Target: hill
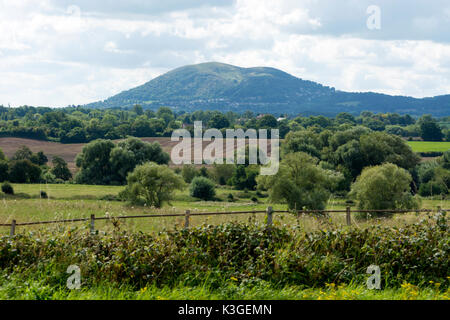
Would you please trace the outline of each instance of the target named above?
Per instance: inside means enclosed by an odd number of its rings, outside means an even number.
[[[86,105],[95,108],[108,108],[131,107],[135,104],[139,104],[147,108],[156,109],[162,106],[169,106],[176,110],[190,111],[201,110],[242,111],[249,110],[257,113],[292,114],[315,115],[313,114],[334,115],[343,111],[357,114],[366,110],[374,112],[393,112],[402,114],[421,115],[427,113],[437,116],[447,116],[450,112],[450,95],[419,99],[403,96],[392,96],[373,92],[359,93],[343,92],[314,82],[301,79],[279,70],[265,67],[251,68],[245,68],[213,62],[178,68],[154,79],[141,86],[118,94],[106,100]]]

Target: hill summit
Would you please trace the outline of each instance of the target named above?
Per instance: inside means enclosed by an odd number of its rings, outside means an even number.
[[[354,113],[359,113],[365,110],[376,112],[392,112],[416,114],[430,113],[437,116],[450,114],[450,95],[431,98],[419,99],[408,97],[387,95],[375,93],[353,93],[340,91],[311,81],[300,79],[278,69],[267,67],[245,68],[214,62],[185,66],[169,72],[133,89],[125,91],[106,100],[87,105],[88,107],[103,108],[131,107],[135,104],[139,104],[146,108],[156,109],[162,106],[168,106],[178,110],[191,111],[200,110],[243,111],[250,110],[258,113],[289,114],[314,114],[333,115],[344,111]]]

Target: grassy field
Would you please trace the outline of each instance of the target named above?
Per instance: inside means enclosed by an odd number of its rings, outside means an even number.
[[[434,142],[414,141],[408,141],[408,143],[412,148],[414,152],[444,152],[450,150],[450,142]]]
[[[367,290],[361,282],[344,285],[338,283],[316,288],[301,287],[289,285],[280,287],[263,281],[249,284],[239,283],[232,279],[218,288],[205,283],[199,286],[194,286],[184,283],[168,287],[157,287],[153,285],[139,289],[125,285],[107,283],[84,287],[79,291],[71,291],[59,286],[48,285],[48,276],[23,279],[19,273],[16,279],[9,274],[0,272],[0,299],[31,299],[35,300],[52,299],[65,300],[103,299],[114,300],[156,300],[177,299],[200,300],[229,300],[240,299],[245,300],[266,299],[307,300],[402,300],[408,299],[429,300],[449,300],[449,292],[430,287],[419,287],[406,283],[401,287],[375,291]],[[217,189],[218,201],[209,202],[197,201],[188,195],[187,190],[177,193],[173,202],[161,209],[134,207],[120,201],[114,200],[123,187],[106,186],[14,184],[15,196],[0,195],[0,223],[10,223],[13,219],[19,222],[28,222],[77,218],[88,218],[92,213],[99,217],[153,214],[183,213],[188,209],[194,212],[220,212],[256,210],[264,210],[269,206],[273,206],[275,210],[287,210],[285,205],[271,205],[266,197],[259,198],[259,203],[254,203],[249,199],[257,194],[253,192],[246,193],[226,188]],[[96,221],[96,229],[102,234],[112,235],[116,230],[156,234],[167,230],[182,229],[184,225],[184,217],[168,217],[121,220],[118,225],[113,225],[113,221]],[[308,216],[299,218],[287,213],[275,213],[274,218],[274,226],[279,227],[287,226],[302,232],[310,232],[337,229],[347,230],[345,213],[333,214],[327,218]],[[17,234],[27,234],[33,231],[33,238],[44,239],[50,235],[63,235],[70,231],[80,230],[87,233],[90,224],[82,222],[70,224],[57,224],[28,227],[17,226]],[[198,217],[191,217],[191,226],[217,225],[233,222],[253,223],[258,222],[265,223],[265,214],[234,215]],[[374,225],[393,227],[399,227],[418,222],[427,216],[424,214],[396,215],[392,218],[367,221],[353,220],[354,228],[361,229]],[[441,200],[422,199],[422,208],[434,209],[438,206],[450,209],[450,201]],[[328,209],[345,209],[345,199],[331,199],[328,204]],[[9,235],[9,227],[0,227],[0,236]],[[236,198],[236,202],[226,202],[227,196],[231,193]],[[40,191],[44,191],[49,195],[49,199],[39,198]]]
[[[399,289],[369,290],[363,286],[353,285],[348,286],[331,284],[324,288],[313,288],[307,289],[297,286],[288,286],[281,288],[275,288],[268,283],[262,282],[250,287],[235,284],[231,279],[229,285],[220,289],[213,289],[207,286],[197,287],[191,287],[180,285],[174,288],[168,287],[159,288],[154,286],[136,290],[129,286],[118,287],[105,284],[87,289],[73,290],[55,289],[39,282],[32,282],[25,286],[16,286],[21,282],[0,283],[0,300],[131,300],[262,300],[450,300],[450,290],[444,292],[430,288],[422,289],[410,284],[405,284]]]
[[[259,211],[266,210],[268,206],[272,206],[275,210],[286,210],[287,206],[280,204],[269,204],[267,198],[260,198],[258,203],[253,202],[249,199],[257,195],[254,191],[246,193],[226,188],[217,189],[217,196],[221,201],[204,202],[195,200],[189,196],[187,190],[176,193],[174,201],[160,209],[130,206],[126,203],[113,200],[124,187],[106,186],[90,186],[66,184],[65,185],[13,184],[16,196],[0,198],[0,223],[6,224],[15,219],[18,223],[81,218],[89,218],[92,213],[98,217],[111,216],[128,216],[133,215],[183,213],[187,210],[194,212],[225,212],[254,210]],[[120,220],[121,228],[132,231],[155,232],[184,227],[184,217],[166,217],[162,218],[134,219]],[[345,213],[332,214],[328,219],[322,219],[312,216],[303,217],[299,219],[290,214],[282,213],[275,213],[274,218],[277,224],[297,225],[306,230],[312,230],[320,228],[329,223],[340,226],[346,226]],[[263,222],[265,218],[265,214],[246,214],[238,215],[191,217],[191,225],[196,226],[204,224],[218,224],[235,221],[244,223],[250,219]],[[409,214],[405,215],[397,215],[390,219],[377,220],[370,223],[386,224],[394,226],[413,223],[421,219],[423,215]],[[438,205],[444,208],[450,208],[450,202],[443,200],[434,200],[422,199],[422,209],[436,209]],[[345,199],[331,199],[328,204],[328,209],[335,209],[340,210],[346,208]],[[17,232],[36,231],[41,229],[58,228],[57,224],[32,227],[18,227]],[[100,221],[95,224],[98,230],[109,230],[113,227],[111,221]],[[50,199],[40,199],[40,191],[45,191]],[[236,198],[235,202],[225,201],[230,193]],[[0,227],[0,234],[7,234],[9,231],[7,227]],[[353,221],[356,225],[363,227],[368,223],[359,221]],[[76,227],[84,223],[74,223]]]

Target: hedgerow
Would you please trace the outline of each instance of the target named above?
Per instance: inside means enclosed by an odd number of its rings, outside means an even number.
[[[6,237],[0,238],[0,266],[3,276],[19,276],[23,279],[41,279],[48,285],[65,287],[68,276],[66,272],[68,265],[78,265],[81,269],[83,286],[92,286],[102,283],[127,284],[139,289],[150,285],[163,286],[173,286],[180,285],[197,286],[206,282],[213,287],[221,287],[231,280],[240,282],[265,281],[275,286],[296,285],[307,287],[322,287],[330,283],[352,284],[357,283],[363,285],[368,276],[366,272],[369,265],[378,265],[382,272],[382,286],[395,288],[407,283],[425,287],[439,282],[444,290],[448,287],[449,251],[448,221],[444,213],[436,216],[431,216],[418,223],[401,228],[373,227],[366,229],[325,230],[308,233],[284,226],[277,226],[267,229],[265,225],[232,223],[215,226],[206,225],[188,230],[178,230],[152,235],[117,230],[109,234],[91,235],[83,230],[72,230],[59,233],[49,233],[38,238],[34,234],[18,235],[13,238]]]

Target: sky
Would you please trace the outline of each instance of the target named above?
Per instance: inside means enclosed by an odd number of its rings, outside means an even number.
[[[105,99],[120,92],[142,84],[172,69],[186,65],[215,61],[246,67],[264,66],[278,68],[302,79],[315,81],[339,90],[360,92],[367,91],[421,97],[450,94],[450,2],[446,0],[269,0],[45,0],[0,0],[0,104],[15,106],[25,105],[59,107],[84,104]]]

